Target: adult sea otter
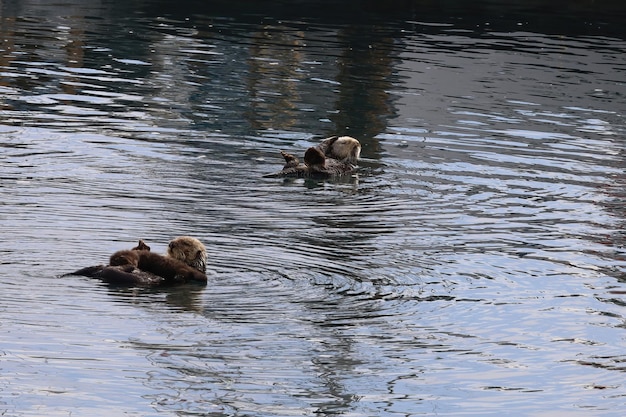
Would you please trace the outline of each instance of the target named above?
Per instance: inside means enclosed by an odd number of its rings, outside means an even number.
[[[150,247],[146,245],[144,241],[140,240],[137,246],[129,250],[118,251],[111,256],[108,265],[100,265],[83,268],[77,271],[62,276],[78,275],[101,279],[108,284],[135,286],[169,286],[191,282],[200,283],[206,283],[206,249],[200,241],[188,236],[182,236],[174,239],[169,243],[166,256],[150,252]]]
[[[265,175],[265,177],[293,177],[316,178],[327,178],[353,172],[356,169],[361,150],[360,142],[355,138],[348,136],[334,136],[324,140],[316,146],[308,148],[304,155],[304,163],[301,163],[298,158],[288,153],[281,151],[281,154],[285,160],[285,164],[282,170],[276,173]]]

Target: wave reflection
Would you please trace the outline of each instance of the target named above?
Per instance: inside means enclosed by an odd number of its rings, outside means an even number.
[[[379,12],[379,4],[359,2],[359,9],[339,5],[336,14],[307,13],[309,2],[287,8],[258,2],[241,11],[212,1],[211,8],[157,3],[85,2],[59,12],[58,5],[28,2],[2,4],[0,63],[0,143],[2,290],[6,300],[0,307],[2,414],[25,415],[31,413],[109,415],[331,415],[502,414],[503,410],[535,415],[552,411],[609,413],[623,408],[622,353],[624,257],[624,137],[623,26],[617,16],[578,13],[585,5],[554,6],[559,17],[533,2],[510,6],[505,16],[495,3],[411,5],[409,10]],[[57,277],[62,273],[105,261],[112,252],[146,239],[154,251],[164,252],[169,239],[191,234],[208,245],[211,273],[208,286],[161,289],[112,288],[82,277]],[[347,133],[361,139],[364,154],[357,175],[329,181],[267,179],[263,175],[281,169],[280,149],[300,155],[323,137]]]

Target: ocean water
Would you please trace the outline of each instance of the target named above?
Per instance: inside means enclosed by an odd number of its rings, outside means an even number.
[[[625,405],[626,204],[626,35],[623,25],[626,9],[618,2],[443,2],[376,3],[364,1],[334,2],[245,2],[71,1],[60,3],[21,1],[1,4],[0,87],[0,293],[0,414],[7,416],[392,416],[443,415],[622,416]],[[107,261],[109,255],[142,239],[162,254],[169,240],[182,234],[197,237],[208,247],[210,275],[208,285],[162,289],[114,288],[92,279],[60,274]],[[363,147],[358,173],[325,181],[262,177],[281,169],[281,149],[299,155],[324,137],[340,134],[358,137]]]

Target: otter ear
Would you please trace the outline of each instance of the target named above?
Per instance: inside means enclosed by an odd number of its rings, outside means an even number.
[[[304,157],[304,161],[306,165],[310,167],[313,166],[325,166],[325,159],[326,159],[324,154],[321,150],[316,147],[309,147],[305,153]]]

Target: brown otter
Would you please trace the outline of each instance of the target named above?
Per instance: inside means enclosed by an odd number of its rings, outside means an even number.
[[[125,270],[138,270],[151,273],[163,278],[169,283],[181,283],[193,281],[206,283],[207,279],[205,274],[190,266],[176,259],[151,252],[143,250],[122,250],[113,254],[110,258],[109,267],[121,267]]]
[[[169,242],[167,253],[169,257],[179,260],[201,272],[206,273],[207,254],[205,246],[197,239],[189,236],[182,236],[176,238]]]
[[[316,146],[307,149],[304,156],[304,163],[300,163],[296,157],[281,150],[281,154],[285,160],[285,164],[280,172],[272,174],[265,175],[265,177],[299,177],[326,178],[352,172],[356,169],[356,165],[360,156],[361,146],[357,139],[347,136],[338,137],[334,136],[326,139]]]
[[[126,266],[122,267],[118,266],[116,267],[111,267],[112,271],[108,271],[107,276],[111,279],[115,281],[115,276],[116,270],[119,271],[120,275],[117,279],[121,284],[125,281],[132,283],[133,281],[142,280],[146,281],[153,280],[158,280],[159,277],[153,276],[150,274],[146,274],[146,276],[139,276],[135,277],[131,275],[134,272],[138,273],[142,271],[134,271],[133,267]],[[94,266],[86,267],[70,273],[62,274],[61,277],[72,275],[76,275],[97,278],[103,278],[103,271],[111,266],[105,265],[96,265]],[[133,251],[150,251],[150,247],[142,240],[140,240],[137,246],[131,249]]]
[[[64,275],[78,275],[101,279],[109,284],[143,286],[158,286],[173,285],[188,282],[195,282],[206,283],[206,250],[203,244],[197,239],[185,236],[176,238],[170,242],[168,250],[169,257],[152,253],[147,245],[141,239],[137,246],[130,250],[118,251],[111,256],[109,265],[100,265],[89,267]]]

